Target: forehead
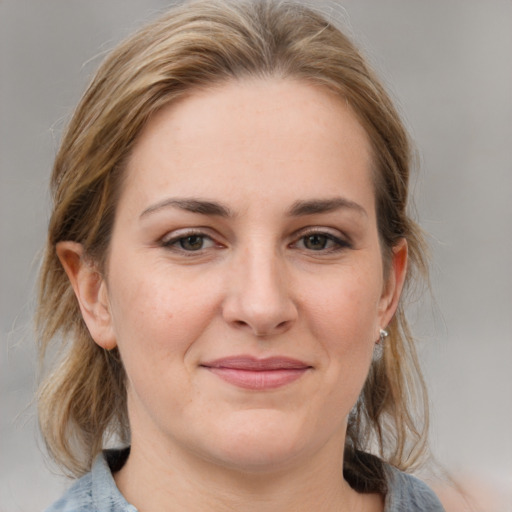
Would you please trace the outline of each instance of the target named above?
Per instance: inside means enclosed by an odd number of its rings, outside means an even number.
[[[357,196],[358,187],[367,194],[369,187],[373,191],[371,180],[371,150],[367,135],[354,113],[344,100],[325,88],[289,79],[257,79],[229,82],[210,88],[193,91],[186,97],[166,107],[154,115],[140,135],[128,162],[125,188],[152,196],[149,200],[163,193],[197,195],[198,189],[205,193],[229,195],[234,198],[248,193],[264,195],[277,191],[282,192],[283,200],[289,195],[291,201],[306,191],[319,197],[331,189],[331,194],[344,193],[331,188],[348,189]]]

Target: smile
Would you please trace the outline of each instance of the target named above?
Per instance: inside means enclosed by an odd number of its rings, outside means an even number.
[[[200,366],[208,370],[223,380],[240,388],[256,390],[266,390],[275,389],[291,383],[297,380],[305,374],[312,367],[300,361],[285,357],[274,357],[263,359],[257,359],[250,356],[238,356],[232,357],[224,358],[201,364]]]

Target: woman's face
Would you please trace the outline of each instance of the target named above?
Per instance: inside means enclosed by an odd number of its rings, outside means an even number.
[[[195,93],[157,113],[141,134],[128,163],[111,242],[106,280],[99,285],[98,300],[104,302],[103,328],[92,325],[91,332],[100,346],[118,345],[128,378],[129,413],[134,446],[149,439],[163,452],[172,450],[230,467],[253,471],[273,465],[274,469],[323,452],[340,455],[344,442],[347,416],[356,401],[366,377],[380,328],[390,322],[400,290],[406,261],[405,245],[395,251],[390,273],[385,277],[377,228],[370,145],[365,132],[346,104],[324,89],[296,81],[271,79],[233,82]]]

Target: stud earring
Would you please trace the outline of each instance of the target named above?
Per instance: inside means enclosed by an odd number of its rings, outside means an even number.
[[[379,339],[377,342],[378,344],[382,344],[389,335],[388,331],[384,329],[380,329],[379,334]]]

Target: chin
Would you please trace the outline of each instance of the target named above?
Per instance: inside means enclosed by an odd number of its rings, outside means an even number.
[[[239,413],[245,417],[243,421],[231,421],[216,432],[214,444],[209,447],[209,457],[217,464],[236,471],[259,473],[284,469],[291,465],[308,451],[307,443],[303,442],[310,437],[290,421],[286,421],[281,414],[274,415],[258,411],[251,411],[250,415]],[[212,451],[211,446],[215,447]]]

